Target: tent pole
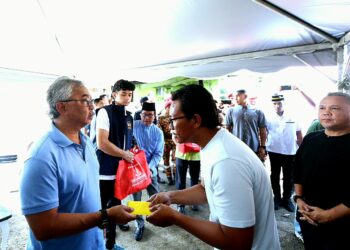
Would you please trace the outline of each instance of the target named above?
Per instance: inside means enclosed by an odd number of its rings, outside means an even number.
[[[308,67],[312,69],[328,79],[329,80],[335,84],[337,83],[337,81],[321,71],[311,65],[299,57],[299,56],[295,54],[291,55],[296,59],[304,64]]]
[[[314,26],[300,18],[285,10],[267,1],[263,0],[252,0],[252,1],[257,3],[268,9],[273,11],[281,15],[290,19],[303,26],[309,30],[315,33],[324,38],[332,43],[338,43],[338,39],[318,28]]]

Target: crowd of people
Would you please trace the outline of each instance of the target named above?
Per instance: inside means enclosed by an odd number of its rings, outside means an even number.
[[[113,85],[110,103],[107,94],[93,100],[87,88],[81,81],[61,76],[47,90],[47,101],[52,122],[50,130],[31,146],[29,154],[24,164],[20,187],[21,206],[30,230],[27,249],[124,249],[116,243],[116,230],[129,231],[129,221],[135,221],[134,237],[136,241],[142,240],[145,228],[145,217],[132,214],[133,208],[124,205],[114,194],[118,165],[121,160],[133,162],[134,154],[129,150],[136,146],[144,151],[151,174],[151,182],[146,188],[149,198],[151,214],[146,217],[148,222],[161,227],[176,225],[217,249],[281,249],[274,211],[282,207],[290,212],[296,212],[296,227],[305,244],[305,249],[343,249],[348,246],[347,229],[350,225],[350,189],[347,180],[350,176],[346,158],[350,148],[350,95],[340,92],[330,93],[322,99],[319,106],[317,123],[319,130],[309,133],[303,138],[300,123],[285,111],[285,97],[280,92],[272,95],[271,104],[276,112],[267,115],[261,110],[250,104],[247,91],[242,89],[231,95],[231,105],[224,112],[222,103],[215,101],[211,93],[199,84],[188,85],[174,92],[164,101],[164,109],[158,117],[155,104],[146,98],[141,99],[141,109],[133,114],[126,109],[131,102],[136,86],[128,80],[119,80]],[[209,204],[210,220],[200,219],[186,214],[185,205],[197,212],[200,204]],[[168,184],[177,186],[175,191],[160,192],[158,183],[164,183],[159,174],[162,160]],[[134,201],[141,201],[142,191],[132,194]],[[293,87],[300,92],[311,105],[316,106],[310,98],[298,88]],[[272,173],[268,173],[264,164],[268,156]],[[190,175],[190,187],[186,188],[187,170]],[[177,204],[177,210],[171,208],[171,204]],[[283,174],[283,184],[281,188],[281,170]]]

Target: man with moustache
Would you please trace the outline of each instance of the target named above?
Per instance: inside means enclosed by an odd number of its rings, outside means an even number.
[[[344,249],[348,247],[350,243],[349,237],[350,219],[350,184],[349,180],[350,176],[349,159],[348,155],[350,151],[350,95],[339,92],[330,93],[320,101],[318,114],[318,119],[325,130],[310,133],[306,136],[297,152],[294,167],[294,178],[295,194],[294,199],[297,204],[298,208],[297,220],[299,220],[306,249]]]
[[[27,244],[27,249],[42,250],[69,249],[95,249],[104,250],[102,230],[96,227],[102,228],[110,222],[119,223],[125,223],[136,218],[129,213],[133,210],[125,206],[117,206],[107,209],[101,209],[99,193],[98,168],[98,162],[91,142],[80,130],[91,121],[93,114],[93,102],[88,90],[81,81],[64,77],[60,77],[49,88],[47,92],[47,100],[49,105],[52,122],[51,129],[39,140],[31,146],[29,156],[24,165],[20,186],[20,194],[22,211],[26,218],[30,229],[30,234]]]
[[[155,103],[144,102],[142,106],[141,119],[134,122],[134,129],[133,133],[137,143],[140,149],[144,150],[148,166],[152,174],[151,177],[151,182],[146,189],[149,196],[151,196],[159,192],[159,187],[157,178],[158,170],[157,170],[159,162],[161,161],[163,155],[164,145],[164,137],[162,132],[153,122],[155,118]],[[135,228],[134,237],[136,241],[140,241],[143,237],[145,227],[144,218],[141,216],[137,216],[135,223]],[[134,201],[141,201],[142,195],[142,190],[133,194]]]

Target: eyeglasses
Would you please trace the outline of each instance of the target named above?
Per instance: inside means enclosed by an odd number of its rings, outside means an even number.
[[[154,117],[154,114],[147,114],[141,113],[142,116],[150,118]]]
[[[91,100],[87,99],[80,99],[82,100],[74,99],[70,99],[68,100],[64,100],[59,102],[70,102],[74,101],[82,103],[83,105],[89,107],[93,105],[94,100],[90,99]]]
[[[180,119],[186,118],[186,116],[179,116],[181,117],[171,118],[170,120],[170,124],[173,129],[174,127],[173,121]]]

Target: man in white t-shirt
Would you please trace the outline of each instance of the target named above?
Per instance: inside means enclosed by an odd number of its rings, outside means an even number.
[[[290,212],[294,212],[294,206],[291,200],[292,190],[293,185],[292,178],[292,165],[297,150],[303,139],[301,128],[296,120],[290,117],[284,110],[284,96],[279,94],[272,95],[272,102],[276,113],[267,118],[267,122],[268,138],[266,147],[268,152],[271,166],[271,176],[270,174],[271,183],[274,195],[274,209],[277,210],[282,206]],[[281,168],[283,175],[283,195],[281,198],[280,178]]]
[[[248,146],[226,130],[219,127],[218,112],[212,96],[205,88],[199,85],[188,85],[172,93],[171,124],[174,138],[178,143],[192,142],[198,144],[201,148],[201,159],[202,183],[186,189],[159,193],[150,198],[151,203],[150,207],[152,214],[146,219],[152,224],[163,227],[173,225],[177,225],[210,245],[220,249],[280,249],[277,227],[273,207],[273,198],[269,178],[264,166],[257,156]],[[172,204],[196,205],[209,203],[210,213],[210,221],[184,215],[168,205]]]

